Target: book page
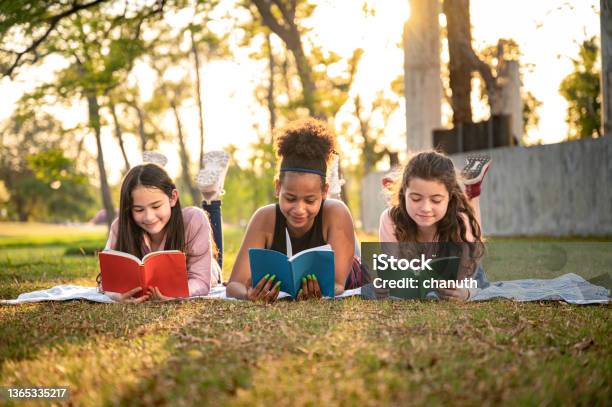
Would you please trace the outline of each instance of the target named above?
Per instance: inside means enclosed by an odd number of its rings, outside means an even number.
[[[147,254],[143,257],[142,261],[143,265],[147,260],[149,258],[159,255],[169,253],[181,253],[181,251],[177,250],[164,250],[160,251],[157,251],[151,252]]]
[[[324,245],[304,250],[289,258],[289,261],[292,261],[300,256],[310,252],[317,251],[329,251],[333,252],[331,245],[327,244],[328,245]]]
[[[142,261],[137,257],[131,254],[119,251],[108,249],[110,250],[104,250],[103,253],[124,257],[130,259],[134,261],[140,265],[142,265],[144,260],[145,256]]]
[[[286,248],[287,252],[286,254],[289,259],[293,258],[292,257],[292,246],[290,236],[288,232],[288,231],[287,227],[285,231],[286,233]]]

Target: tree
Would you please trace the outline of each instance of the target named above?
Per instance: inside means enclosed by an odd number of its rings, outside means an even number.
[[[522,92],[523,104],[523,112],[522,110],[524,128],[523,129],[523,134],[527,134],[530,129],[537,129],[539,126],[540,116],[538,110],[542,105],[543,103],[533,95],[530,91]]]
[[[88,109],[88,126],[93,131],[97,148],[97,160],[102,201],[107,214],[107,224],[109,228],[114,218],[114,208],[107,179],[104,156],[101,140],[101,109],[100,99],[125,79],[132,66],[133,62],[142,52],[141,40],[131,38],[132,30],[139,31],[140,21],[136,20],[135,27],[122,21],[120,26],[110,19],[99,18],[89,9],[73,16],[62,29],[65,38],[49,44],[51,48],[71,61],[71,65],[60,72],[55,83],[43,86],[43,90],[48,90],[64,99],[81,98],[86,101]]]
[[[227,34],[219,35],[209,28],[211,20],[210,14],[218,4],[220,0],[208,0],[195,3],[194,17],[193,20],[185,29],[189,36],[190,46],[190,53],[193,60],[193,70],[195,78],[194,85],[194,92],[198,109],[198,121],[199,139],[200,143],[198,167],[200,168],[203,162],[205,138],[204,135],[204,108],[202,100],[202,62],[206,63],[214,58],[224,57],[229,55],[229,51],[226,45],[227,38]]]
[[[5,1],[0,4],[0,49],[0,73],[4,76],[13,77],[20,67],[35,64],[53,52],[53,49],[45,46],[49,41],[53,42],[55,37],[62,36],[57,32],[62,30],[63,23],[86,10],[93,10],[100,11],[103,3],[113,2],[109,0],[73,0],[69,2],[59,2],[51,0],[27,0],[17,2]],[[135,10],[127,4],[117,4],[123,7],[123,13],[116,17],[120,20],[130,19],[135,17],[141,21],[155,17],[163,12],[168,0],[158,0],[148,4],[144,1],[140,10]]]
[[[601,137],[601,107],[600,72],[596,66],[597,58],[599,51],[596,38],[592,37],[583,41],[580,47],[578,59],[572,59],[575,71],[563,79],[559,88],[560,94],[568,101],[568,107],[566,121],[569,125],[568,140],[590,137]]]
[[[499,98],[500,88],[490,66],[476,55],[472,47],[469,7],[469,0],[444,0],[443,9],[447,22],[447,32],[449,56],[450,87],[452,92],[451,103],[453,111],[453,123],[472,123],[471,94],[471,84],[472,72],[477,71],[484,81],[492,114],[496,114],[499,109]]]
[[[0,202],[0,206],[5,207],[7,218],[21,221],[34,220],[82,220],[88,217],[89,208],[94,202],[93,194],[87,178],[82,172],[76,169],[76,160],[67,156],[68,152],[74,154],[74,133],[64,129],[54,117],[43,111],[26,96],[20,101],[16,110],[0,129],[0,182],[3,186],[8,199],[4,203]]]
[[[256,90],[256,98],[268,109],[271,129],[279,122],[296,119],[304,116],[304,109],[308,115],[332,122],[339,110],[349,99],[349,92],[358,62],[363,51],[357,47],[349,58],[344,58],[333,52],[323,49],[308,33],[302,22],[313,15],[316,6],[306,0],[255,0],[243,2],[243,6],[251,12],[252,20],[241,25],[245,35],[243,45],[252,44],[254,39],[263,37],[261,51],[251,54],[253,58],[267,60],[270,79]],[[280,45],[274,42],[275,38],[280,39]],[[330,71],[339,72],[330,76]],[[305,52],[305,43],[309,52]]]
[[[308,111],[310,115],[321,118],[326,117],[319,108],[319,104],[320,100],[317,95],[313,74],[312,67],[307,58],[303,45],[301,29],[297,23],[303,17],[311,15],[315,7],[303,0],[251,0],[251,3],[255,5],[263,23],[284,42],[288,50],[293,55],[301,85],[302,85],[303,105]]]
[[[487,46],[478,51],[479,58],[490,66],[495,77],[499,79],[504,75],[505,64],[509,61],[519,61],[523,55],[518,44],[514,39],[499,39],[497,44]],[[521,122],[522,124],[521,134],[526,135],[530,129],[534,129],[538,127],[540,118],[538,110],[542,105],[542,102],[530,91],[521,90],[522,110],[521,114],[522,118]],[[486,90],[484,84],[481,82],[480,94],[486,98]],[[522,65],[519,74],[521,84],[523,77],[523,68]],[[507,80],[502,81],[507,83]]]
[[[81,2],[76,0],[67,8],[63,5],[41,7],[41,2],[28,2],[24,16],[20,17],[13,11],[0,29],[3,34],[2,45],[19,34],[25,32],[24,41],[31,41],[32,45],[23,51],[16,51],[14,46],[0,54],[0,64],[6,68],[5,74],[12,75],[20,65],[34,63],[42,57],[53,54],[61,56],[71,63],[68,67],[60,71],[54,81],[40,87],[37,92],[39,99],[51,96],[68,104],[81,100],[87,104],[88,110],[87,125],[95,137],[97,148],[97,160],[102,201],[107,214],[108,227],[114,218],[114,210],[107,178],[101,140],[101,101],[112,89],[125,80],[134,60],[138,57],[142,50],[139,38],[142,22],[151,15],[161,11],[157,4],[151,8],[145,7],[136,11],[126,8],[118,14],[116,9],[101,7],[102,1]],[[40,23],[43,36],[39,35],[39,28],[35,25]]]

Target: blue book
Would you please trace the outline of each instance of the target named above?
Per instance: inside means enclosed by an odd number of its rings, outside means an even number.
[[[272,250],[257,248],[249,248],[249,257],[253,288],[267,274],[276,275],[276,280],[281,282],[280,290],[290,295],[295,299],[302,284],[301,279],[311,274],[315,275],[324,297],[334,297],[335,283],[334,253],[330,245],[326,245],[305,250],[293,256],[289,257],[282,253]]]

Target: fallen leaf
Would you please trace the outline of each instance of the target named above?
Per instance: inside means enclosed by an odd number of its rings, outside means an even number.
[[[581,351],[585,350],[593,345],[594,345],[594,341],[592,338],[588,338],[588,337],[575,344],[573,347],[579,351]]]

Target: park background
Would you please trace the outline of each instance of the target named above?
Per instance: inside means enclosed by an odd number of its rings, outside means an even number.
[[[159,150],[169,157],[168,169],[178,184],[183,205],[199,204],[201,198],[193,183],[203,152],[224,147],[232,156],[225,187],[224,215],[226,252],[223,276],[227,278],[248,219],[257,207],[274,201],[272,132],[290,120],[314,115],[329,122],[339,136],[344,200],[350,206],[361,241],[376,240],[377,218],[384,206],[379,180],[395,163],[404,163],[410,151],[442,145],[460,168],[469,151],[490,153],[494,160],[482,195],[483,225],[494,253],[486,267],[490,279],[551,278],[570,271],[610,288],[612,217],[612,176],[609,93],[611,6],[609,1],[360,0],[217,0],[78,0],[69,2],[0,2],[0,299],[60,284],[92,285],[98,269],[95,252],[104,246],[109,218],[98,215],[116,211],[121,177],[129,167],[140,163],[144,150]],[[370,302],[356,298],[340,301],[262,305],[219,301],[153,304],[136,307],[70,302],[0,307],[0,385],[68,385],[75,404],[292,404],[494,404],[605,404],[612,392],[609,306],[578,307],[554,302],[524,303],[497,301],[482,303]]]

